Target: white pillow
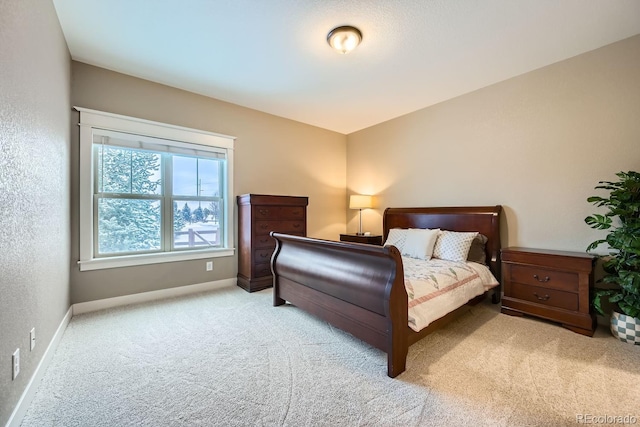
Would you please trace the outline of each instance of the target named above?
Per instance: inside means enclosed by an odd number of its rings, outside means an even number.
[[[384,246],[389,246],[393,245],[402,253],[406,241],[408,229],[403,229],[395,228],[389,230],[388,236],[385,242]]]
[[[453,261],[466,261],[472,242],[479,232],[455,232],[444,230],[442,230],[439,235],[434,248],[433,257]]]
[[[409,229],[406,235],[406,239],[402,251],[401,250],[402,255],[417,259],[430,260],[433,254],[434,246],[440,232],[440,229]]]

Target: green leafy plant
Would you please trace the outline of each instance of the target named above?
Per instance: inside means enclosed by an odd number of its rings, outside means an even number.
[[[631,171],[617,173],[619,180],[614,182],[602,181],[594,189],[609,190],[609,197],[592,196],[586,200],[598,207],[605,207],[609,210],[603,214],[593,214],[584,219],[591,228],[602,230],[610,230],[604,239],[600,239],[593,242],[588,246],[587,251],[592,251],[602,244],[606,243],[612,251],[602,264],[605,272],[602,282],[618,286],[611,289],[597,288],[594,293],[593,303],[595,308],[600,314],[604,314],[602,307],[602,299],[607,298],[609,302],[616,304],[622,313],[635,318],[640,318],[640,173]]]

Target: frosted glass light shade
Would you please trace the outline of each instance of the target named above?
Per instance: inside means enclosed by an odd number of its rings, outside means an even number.
[[[362,40],[362,33],[357,28],[350,26],[342,26],[331,30],[327,36],[327,41],[332,48],[342,54],[348,53],[357,47]]]
[[[372,208],[372,196],[366,195],[351,195],[350,198],[349,209],[363,209]]]

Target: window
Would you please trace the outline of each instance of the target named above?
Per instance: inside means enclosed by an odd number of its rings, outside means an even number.
[[[81,156],[80,269],[85,270],[221,256],[233,255],[232,207],[229,202],[232,189],[233,138],[201,131],[78,108],[81,119]]]

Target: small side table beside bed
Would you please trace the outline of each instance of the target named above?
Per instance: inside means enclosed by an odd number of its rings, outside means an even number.
[[[382,239],[382,235],[371,235],[349,234],[340,234],[340,241],[367,244],[376,245],[380,246],[383,244]]]
[[[593,336],[596,325],[596,316],[590,309],[590,288],[594,285],[593,270],[595,257],[584,253],[512,247],[501,250],[503,284],[502,313],[521,316],[530,315],[560,323],[563,327],[584,335]]]

